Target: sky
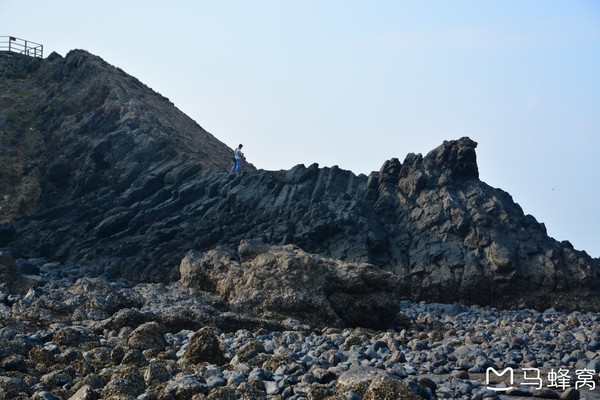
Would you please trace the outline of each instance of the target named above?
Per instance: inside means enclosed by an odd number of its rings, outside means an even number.
[[[233,148],[242,142],[246,158],[258,168],[270,170],[291,169],[294,165],[318,163],[322,167],[338,166],[358,174],[379,170],[384,161],[414,153],[426,154],[445,141],[467,136],[476,141],[480,179],[491,186],[507,191],[526,213],[544,223],[550,236],[560,241],[565,240],[594,257],[600,257],[600,1],[596,0],[418,0],[411,1],[395,0],[252,0],[195,1],[109,0],[98,2],[71,0],[0,0],[0,36],[13,36],[43,44],[45,58],[53,51],[65,56],[72,49],[85,49],[127,72],[167,98],[209,132]]]

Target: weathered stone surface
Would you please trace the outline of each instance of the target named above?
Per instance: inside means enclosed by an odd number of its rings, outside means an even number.
[[[371,367],[359,366],[350,369],[340,375],[337,381],[337,388],[340,393],[353,392],[361,395],[363,399],[375,400],[378,399],[397,399],[416,400],[421,398],[409,390],[407,386],[397,376],[390,374],[383,370]]]
[[[184,356],[193,363],[205,362],[219,365],[227,362],[219,346],[219,343],[213,328],[209,327],[204,327],[197,331],[192,338]]]
[[[139,326],[133,330],[128,340],[129,347],[140,350],[157,350],[161,351],[168,345],[164,337],[164,333],[161,329],[160,325],[157,322],[153,321],[152,322],[148,322]]]
[[[228,252],[213,250],[201,255],[191,252],[182,260],[180,269],[182,282],[188,286],[214,292],[223,297],[234,310],[277,320],[293,318],[312,326],[360,326],[376,328],[396,327],[400,321],[398,317],[400,296],[396,276],[370,264],[342,262],[324,257],[310,254],[292,245],[270,247],[260,243],[242,241],[240,248],[246,261],[240,262]]]
[[[26,292],[32,287],[36,285],[36,282],[23,276],[12,255],[8,252],[4,251],[0,251],[0,301],[4,301],[6,296],[10,293],[20,293],[22,294]]]
[[[20,278],[20,274],[17,267],[14,259],[11,254],[0,250],[0,284],[12,284],[15,280]]]
[[[189,374],[181,377],[169,383],[164,390],[164,395],[177,400],[182,400],[191,399],[194,395],[201,394],[205,394],[208,392],[208,388],[203,379],[194,375]]]
[[[98,398],[97,397],[90,386],[86,385],[84,385],[72,396],[67,400],[95,400]]]
[[[112,371],[111,379],[102,389],[101,393],[103,399],[113,399],[136,398],[144,392],[146,387],[144,381],[143,376],[136,366],[118,366]]]

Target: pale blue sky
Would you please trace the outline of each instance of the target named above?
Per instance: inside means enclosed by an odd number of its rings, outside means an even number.
[[[526,212],[545,224],[550,235],[558,240],[570,240],[576,248],[600,258],[600,39],[600,0],[484,1],[312,1],[134,1],[0,0],[0,33],[43,43],[46,57],[53,50],[64,56],[70,49],[86,49],[137,78],[166,97],[215,136],[232,147],[242,142],[247,159],[259,168],[277,170],[314,162],[367,174],[394,156],[402,161],[409,152],[425,154],[445,141],[467,136],[478,142],[477,154],[481,180],[510,193]]]

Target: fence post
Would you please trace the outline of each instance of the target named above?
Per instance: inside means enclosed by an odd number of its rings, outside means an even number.
[[[9,52],[13,52],[29,56],[43,58],[43,46],[41,44],[12,36],[0,36],[0,52],[8,51]]]

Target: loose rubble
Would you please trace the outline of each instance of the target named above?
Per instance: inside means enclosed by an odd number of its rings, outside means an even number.
[[[521,310],[503,311],[491,307],[400,302],[400,308],[411,324],[403,329],[375,330],[360,328],[315,328],[291,319],[279,323],[219,310],[219,300],[210,294],[191,289],[179,284],[135,284],[122,280],[112,282],[98,278],[78,278],[62,272],[57,264],[28,260],[32,264],[39,264],[38,286],[16,296],[0,288],[0,399],[141,399],[420,399],[502,399],[522,397],[577,399],[599,399],[598,374],[600,370],[600,316],[595,313]],[[515,377],[512,386],[500,372],[511,367]],[[494,368],[498,375],[485,376],[489,367]],[[567,379],[550,379],[560,371]]]

